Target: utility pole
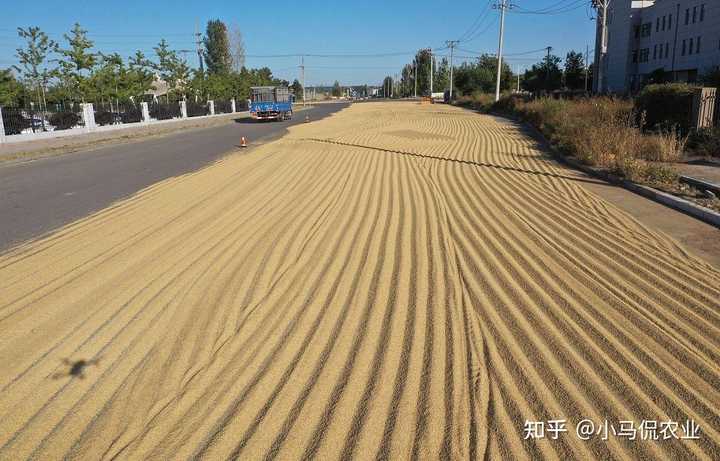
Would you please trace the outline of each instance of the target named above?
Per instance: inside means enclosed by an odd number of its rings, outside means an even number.
[[[417,56],[416,59],[414,61],[414,97],[417,98]]]
[[[516,65],[517,83],[517,90],[516,90],[519,94],[520,90],[520,80],[519,65],[520,64]]]
[[[201,74],[204,73],[204,66],[203,62],[202,49],[201,44],[202,46],[201,34],[198,29],[198,24],[196,20],[195,30],[196,44],[199,63],[199,67]]]
[[[588,90],[588,86],[589,60],[589,45],[586,44],[585,65],[585,91],[587,94]]]
[[[605,92],[604,83],[604,66],[605,56],[607,52],[607,21],[608,9],[611,3],[611,0],[592,0],[592,4],[598,11],[601,16],[601,28],[600,51],[599,55],[596,57],[598,65],[596,70],[597,78],[597,88],[599,93]],[[679,22],[679,17],[676,17],[676,22]]]
[[[450,79],[449,96],[449,100],[452,101],[453,97],[453,62],[454,50],[455,46],[459,43],[459,40],[451,40],[445,42],[450,49]]]
[[[430,60],[430,95],[429,95],[432,99],[433,87],[433,83],[434,65],[434,61],[433,57],[432,50],[433,49],[429,48]]]
[[[546,79],[547,87],[548,92],[550,89],[550,54],[552,50],[552,46],[548,46],[547,48],[546,46],[547,54],[546,62],[547,70]]]
[[[509,0],[500,0],[498,4],[494,5],[500,10],[501,18],[499,36],[499,43],[497,57],[497,69],[496,90],[496,94],[495,101],[499,101],[500,97],[501,79],[502,61],[502,57],[504,33],[505,14],[507,9],[511,8],[511,5],[509,4]]]
[[[300,66],[301,76],[303,95],[303,106],[307,105],[306,104],[305,78],[305,74],[304,55],[301,55],[301,62]]]

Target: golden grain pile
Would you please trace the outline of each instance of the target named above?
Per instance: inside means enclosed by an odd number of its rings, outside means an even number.
[[[295,126],[285,138],[186,175],[170,179],[39,241],[22,245],[0,256],[0,459],[79,459],[396,459],[599,458],[720,458],[720,272],[584,189],[583,178],[548,159],[526,135],[509,122],[445,106],[404,103],[357,104],[321,122]],[[574,431],[582,419],[618,425],[618,421],[693,421],[700,427],[699,440],[631,440],[622,434],[581,440]],[[567,431],[554,439],[526,439],[525,422],[565,419]]]

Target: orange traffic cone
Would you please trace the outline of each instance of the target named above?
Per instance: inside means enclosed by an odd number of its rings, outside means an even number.
[[[241,138],[241,142],[240,147],[244,148],[247,147],[247,142],[245,137],[243,135]]]

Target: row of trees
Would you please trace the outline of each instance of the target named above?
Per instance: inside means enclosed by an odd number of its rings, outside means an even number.
[[[244,45],[239,30],[230,31],[221,20],[211,20],[207,25],[202,54],[205,69],[192,69],[179,51],[172,49],[164,38],[153,49],[155,55],[151,58],[139,51],[125,59],[117,53],[106,54],[100,51],[94,51],[94,43],[88,36],[88,31],[76,23],[69,33],[63,35],[64,44],[57,43],[37,27],[18,28],[18,34],[26,44],[17,50],[18,64],[9,69],[0,70],[0,105],[22,105],[37,104],[41,107],[51,103],[64,103],[93,102],[98,104],[128,102],[134,104],[152,97],[151,90],[165,94],[161,97],[169,101],[190,98],[197,100],[215,99],[248,98],[250,86],[288,83],[274,78],[269,68],[249,69],[245,67]]]
[[[585,64],[582,53],[570,51],[563,62],[560,57],[550,54],[521,74],[521,89],[528,91],[552,91],[561,89],[578,90],[585,90]],[[485,54],[472,61],[463,63],[453,68],[454,90],[455,95],[469,95],[476,92],[491,93],[496,90],[497,60],[495,55]],[[383,88],[393,88],[393,97],[409,97],[415,94],[416,79],[417,81],[417,95],[428,95],[430,91],[430,62],[431,56],[429,50],[419,50],[411,64],[404,65],[402,70],[400,80],[396,82],[389,75],[383,80]],[[449,89],[450,67],[445,57],[436,62],[433,78],[433,91],[438,92]],[[508,91],[516,88],[517,74],[513,73],[509,65],[503,61],[501,72],[501,91]],[[588,71],[588,89],[592,84],[592,66]]]

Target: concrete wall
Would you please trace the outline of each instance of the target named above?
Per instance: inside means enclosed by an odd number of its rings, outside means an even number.
[[[661,68],[678,81],[692,81],[710,69],[720,65],[720,0],[660,0],[650,1],[614,0],[609,14],[608,29],[608,51],[605,61],[605,72],[607,86],[611,92],[622,93],[637,89],[647,74]],[[650,24],[650,36],[636,36],[636,26],[641,28],[643,24]],[[685,11],[689,11],[690,21],[685,25]],[[705,12],[701,22],[700,12],[703,5]],[[693,44],[693,53],[689,53],[690,39]],[[697,53],[697,42],[700,37],[700,51]],[[685,40],[685,56],[681,51]],[[695,9],[695,22],[693,22],[693,9]],[[637,52],[637,57],[633,60],[633,52]],[[599,42],[595,49],[599,54]]]

